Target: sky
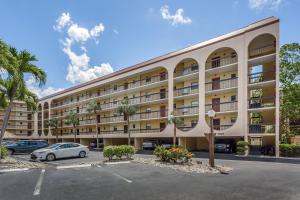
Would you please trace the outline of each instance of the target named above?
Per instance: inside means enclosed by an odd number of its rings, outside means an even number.
[[[31,77],[26,77],[28,87],[40,97],[65,89],[72,86],[144,61],[215,37],[232,31],[245,26],[258,20],[272,16],[279,17],[281,21],[280,28],[280,45],[295,42],[300,42],[300,0],[175,0],[170,1],[152,0],[106,0],[87,0],[83,1],[75,0],[61,0],[57,1],[43,0],[29,0],[25,1],[9,0],[0,0],[0,39],[20,50],[26,49],[38,58],[36,65],[44,69],[48,74],[46,86],[39,88]]]

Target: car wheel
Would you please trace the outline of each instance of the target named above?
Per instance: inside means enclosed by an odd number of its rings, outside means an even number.
[[[46,160],[49,161],[54,161],[55,159],[55,155],[51,153],[52,154],[48,154],[46,157]]]
[[[84,158],[86,156],[86,152],[85,151],[81,151],[79,154],[79,155],[80,158]]]

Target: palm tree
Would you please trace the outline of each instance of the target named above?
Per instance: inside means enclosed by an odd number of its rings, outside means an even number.
[[[177,146],[176,145],[176,126],[183,124],[183,118],[181,117],[175,117],[173,111],[169,117],[168,122],[170,124],[174,124],[174,128],[173,133],[174,133],[173,138],[173,147]]]
[[[49,127],[54,129],[56,137],[56,143],[58,143],[58,132],[57,132],[59,120],[56,118],[52,118],[47,121],[49,122],[47,122]]]
[[[131,143],[130,132],[130,117],[134,115],[135,113],[136,115],[137,108],[136,106],[130,105],[128,99],[126,98],[121,101],[121,106],[120,104],[117,108],[117,112],[122,115],[125,117],[123,118],[127,121],[127,125],[128,141],[128,145],[132,144]]]
[[[66,125],[72,125],[74,132],[74,142],[76,142],[76,129],[79,124],[79,121],[78,114],[72,111],[70,111],[67,115],[65,121],[64,121]]]
[[[97,115],[101,110],[101,105],[99,104],[94,100],[92,101],[91,101],[87,104],[87,108],[86,109],[88,113],[93,113],[95,115],[96,129],[96,134],[97,144],[97,148],[99,148],[99,134],[100,134],[98,130],[98,126]]]
[[[37,96],[28,89],[25,82],[25,76],[28,77],[28,75],[34,78],[40,87],[45,84],[46,80],[46,74],[44,70],[33,64],[34,61],[37,61],[36,57],[25,50],[18,52],[16,48],[10,47],[9,50],[10,58],[6,65],[1,67],[6,70],[7,74],[7,79],[3,80],[2,78],[0,81],[1,88],[4,93],[8,103],[5,111],[2,128],[1,126],[0,145],[8,124],[8,122],[13,104],[15,100],[22,101],[26,103],[27,107],[35,111],[37,106],[37,102],[38,100]]]

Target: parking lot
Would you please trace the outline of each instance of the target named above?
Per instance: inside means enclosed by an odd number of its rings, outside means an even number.
[[[162,168],[146,165],[134,163],[126,163],[110,165],[99,165],[95,166],[85,165],[81,167],[76,167],[76,165],[84,163],[94,162],[102,158],[101,152],[91,152],[88,158],[78,159],[67,159],[55,161],[48,165],[45,170],[38,169],[21,172],[15,172],[0,174],[1,183],[0,188],[1,200],[22,199],[45,199],[49,200],[62,199],[131,199],[223,199],[283,199],[296,200],[300,199],[300,164],[269,162],[231,160],[217,159],[215,163],[220,164],[235,168],[230,175],[212,174],[205,174],[185,173],[166,168]],[[17,155],[21,158],[26,158],[26,155]],[[205,162],[208,159],[199,159]],[[71,166],[66,168],[62,166]]]

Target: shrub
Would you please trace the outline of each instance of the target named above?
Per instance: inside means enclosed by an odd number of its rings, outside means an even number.
[[[238,141],[237,144],[237,154],[240,155],[245,155],[245,153],[248,148],[249,143],[244,141]]]
[[[4,146],[0,146],[0,159],[5,158],[7,155],[8,157],[8,149]]]
[[[162,161],[165,162],[181,163],[185,163],[191,161],[192,157],[192,153],[182,147],[173,147],[169,149],[167,149],[161,146],[156,146],[155,150],[154,151],[154,155]]]
[[[280,144],[279,146],[280,152],[282,156],[291,157],[296,157],[300,156],[300,145],[292,144]]]
[[[131,157],[135,152],[135,150],[133,146],[129,145],[120,145],[118,146],[108,146],[104,147],[103,154],[103,156],[109,159],[110,160],[112,160],[114,157],[118,159],[122,159],[124,155],[127,158],[131,158]]]

